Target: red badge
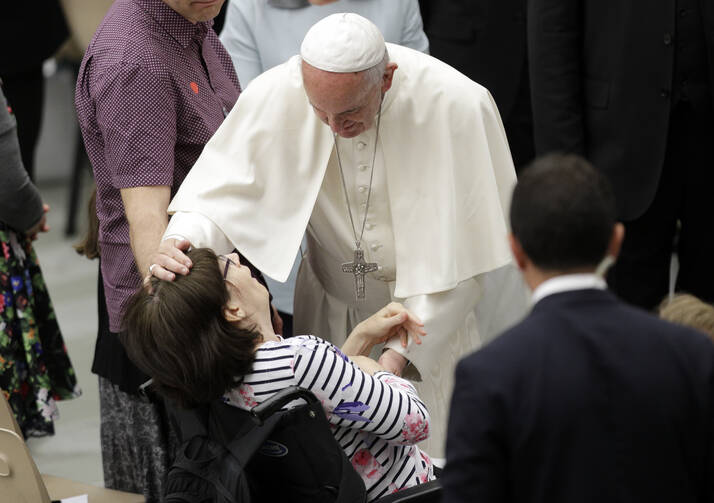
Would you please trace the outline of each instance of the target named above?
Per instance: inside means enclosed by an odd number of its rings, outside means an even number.
[[[199,89],[197,83],[192,81],[191,83],[190,81],[190,86],[195,95],[199,93]]]

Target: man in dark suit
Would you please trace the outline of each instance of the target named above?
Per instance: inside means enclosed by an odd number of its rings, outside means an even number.
[[[605,256],[615,257],[623,237],[623,226],[616,222],[613,192],[604,176],[579,157],[557,155],[542,159],[524,171],[514,191],[510,216],[512,228],[511,245],[516,261],[533,293],[534,308],[526,319],[477,352],[465,358],[457,366],[447,440],[447,461],[443,478],[445,502],[541,502],[546,503],[661,502],[714,502],[714,344],[703,334],[659,320],[648,313],[619,301],[606,290],[605,282],[596,271]]]
[[[714,301],[714,281],[708,271],[714,251],[714,199],[710,194],[714,179],[714,2],[707,0],[533,0],[529,3],[528,20],[530,70],[537,155],[557,150],[582,154],[608,175],[615,189],[619,219],[625,223],[627,234],[619,260],[608,278],[611,288],[626,301],[652,310],[668,292],[671,254],[678,221],[682,222],[678,250],[680,268],[676,287],[710,302]]]
[[[489,90],[494,97],[502,118],[517,171],[531,161],[534,156],[533,128],[529,86],[526,35],[526,0],[420,0],[424,29],[429,39],[430,54],[452,66]]]

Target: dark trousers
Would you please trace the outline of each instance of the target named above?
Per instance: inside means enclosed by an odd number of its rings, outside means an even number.
[[[23,163],[31,179],[34,180],[34,169],[35,151],[39,136],[41,127],[44,98],[44,78],[41,65],[21,73],[1,76],[3,83],[3,91],[17,121],[17,131]]]
[[[680,266],[675,287],[677,291],[690,293],[708,302],[714,302],[714,273],[712,269],[714,254],[714,197],[711,192],[714,187],[714,111],[696,111],[689,105],[684,103],[676,106],[671,115],[666,156],[657,192],[651,205],[641,217],[625,223],[626,234],[620,257],[608,276],[611,289],[625,301],[649,310],[655,308],[668,293],[670,264],[676,234],[679,227],[679,235],[676,246]]]

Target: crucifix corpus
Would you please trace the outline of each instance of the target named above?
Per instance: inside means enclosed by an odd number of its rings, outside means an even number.
[[[364,250],[357,248],[354,252],[354,258],[353,262],[342,263],[342,272],[354,274],[356,299],[365,299],[365,286],[364,277],[366,273],[377,271],[378,269],[378,264],[373,262],[371,263],[366,262],[364,258]]]

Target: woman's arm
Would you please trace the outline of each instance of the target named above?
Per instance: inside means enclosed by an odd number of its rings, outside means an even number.
[[[320,399],[331,423],[337,426],[367,431],[391,443],[409,446],[428,437],[430,417],[425,405],[419,398],[413,386],[405,380],[388,373],[379,371],[372,376],[363,371],[337,348],[328,342],[311,337],[298,349],[293,368],[297,385],[310,390]]]
[[[0,91],[0,180],[0,219],[15,229],[23,232],[34,229],[43,218],[45,212],[39,192],[31,181],[22,163],[16,129],[15,122],[9,111],[4,95]],[[35,232],[43,229],[38,228]]]

